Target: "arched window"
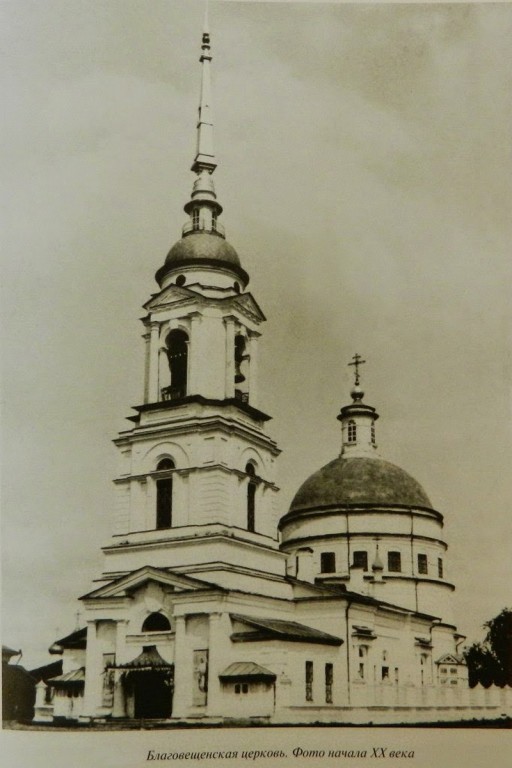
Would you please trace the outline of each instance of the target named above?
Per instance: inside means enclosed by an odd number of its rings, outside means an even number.
[[[171,626],[168,618],[163,614],[159,612],[155,612],[148,615],[144,621],[142,627],[142,632],[159,632],[171,630]]]
[[[175,468],[175,465],[172,459],[168,458],[164,458],[159,461],[157,465],[156,470],[159,471],[171,470]]]
[[[376,436],[375,427],[374,423],[372,423],[371,428],[371,443],[374,445],[376,442]]]
[[[156,481],[157,494],[156,507],[156,529],[166,529],[172,526],[173,476],[168,477],[158,478]],[[174,462],[169,458],[165,458],[159,461],[156,470],[160,472],[171,470],[175,468]]]
[[[234,342],[235,379],[234,380],[236,385],[244,382],[246,378],[244,374],[242,373],[241,368],[243,361],[247,359],[247,355],[245,354],[246,344],[245,338],[241,335],[236,335]]]
[[[200,216],[198,208],[195,208],[192,213],[192,220],[193,228],[194,230],[198,230],[200,226],[200,221],[199,216]]]
[[[213,210],[215,211],[212,211],[212,231],[216,231],[217,229],[217,211]]]
[[[255,531],[255,498],[257,485],[255,479],[255,466],[251,463],[246,464],[246,472],[250,478],[247,488],[247,529],[250,531]]]
[[[187,392],[188,352],[188,336],[182,329],[177,329],[170,332],[166,340],[167,353],[170,371],[171,382],[169,387],[164,388],[162,392],[163,398],[173,400],[182,398],[186,396]]]
[[[357,434],[356,429],[356,425],[355,421],[351,420],[348,423],[348,435],[347,435],[349,444],[350,443],[355,443],[356,441],[356,436]]]

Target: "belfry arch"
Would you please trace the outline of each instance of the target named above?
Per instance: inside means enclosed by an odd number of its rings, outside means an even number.
[[[170,331],[166,338],[164,351],[167,357],[170,376],[170,384],[162,388],[162,400],[174,400],[184,398],[188,392],[188,352],[189,338],[187,333],[181,329],[177,329]]]

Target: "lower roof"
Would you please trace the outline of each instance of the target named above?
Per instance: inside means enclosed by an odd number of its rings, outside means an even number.
[[[265,618],[248,616],[237,614],[230,614],[231,618],[250,627],[254,631],[244,632],[236,632],[231,635],[231,639],[235,642],[241,642],[271,640],[279,640],[339,646],[343,643],[342,639],[314,628],[291,621],[280,620],[272,618]]]
[[[276,674],[254,662],[235,662],[229,665],[223,672],[219,674],[219,679],[224,680],[246,680],[250,681],[259,680],[265,680],[272,681],[276,680]]]

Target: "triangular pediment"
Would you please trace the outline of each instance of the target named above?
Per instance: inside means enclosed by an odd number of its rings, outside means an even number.
[[[225,299],[225,301],[229,301],[232,307],[237,309],[244,314],[248,315],[251,319],[257,322],[262,322],[266,320],[265,316],[258,304],[251,293],[245,293],[234,297],[229,297],[229,299]]]
[[[439,658],[436,662],[436,664],[454,664],[458,665],[465,664],[464,658],[461,656],[449,653],[446,653]]]
[[[112,581],[85,595],[80,599],[96,599],[118,597],[126,597],[150,582],[156,583],[177,593],[184,591],[211,589],[217,589],[215,585],[195,578],[150,566],[146,566]]]
[[[250,319],[254,322],[259,323],[266,320],[265,316],[253,296],[249,293],[217,299],[205,296],[187,287],[181,287],[173,284],[151,297],[149,301],[144,304],[144,309],[150,312],[160,309],[179,306],[182,307],[199,303],[205,305],[212,303],[216,304],[220,301],[225,306],[231,309],[239,312]]]
[[[197,301],[197,299],[204,299],[201,295],[188,288],[179,286],[172,284],[155,295],[143,305],[146,310],[153,311],[156,309],[170,306],[183,305]]]

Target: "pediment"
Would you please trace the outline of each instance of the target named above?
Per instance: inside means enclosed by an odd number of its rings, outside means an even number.
[[[147,302],[143,305],[146,310],[153,311],[159,308],[178,305],[185,305],[197,301],[198,298],[204,298],[199,294],[186,287],[182,287],[172,284],[155,295]]]
[[[457,655],[446,653],[439,658],[436,662],[436,664],[455,664],[457,665],[464,664],[463,658]]]
[[[229,301],[230,301],[232,307],[237,308],[244,314],[248,315],[254,322],[262,322],[266,320],[265,316],[258,304],[251,293],[245,293],[234,297],[230,297]]]
[[[188,576],[149,566],[145,566],[96,589],[85,595],[80,599],[98,599],[128,596],[150,582],[157,584],[177,593],[184,591],[211,589],[216,588],[213,584]]]

